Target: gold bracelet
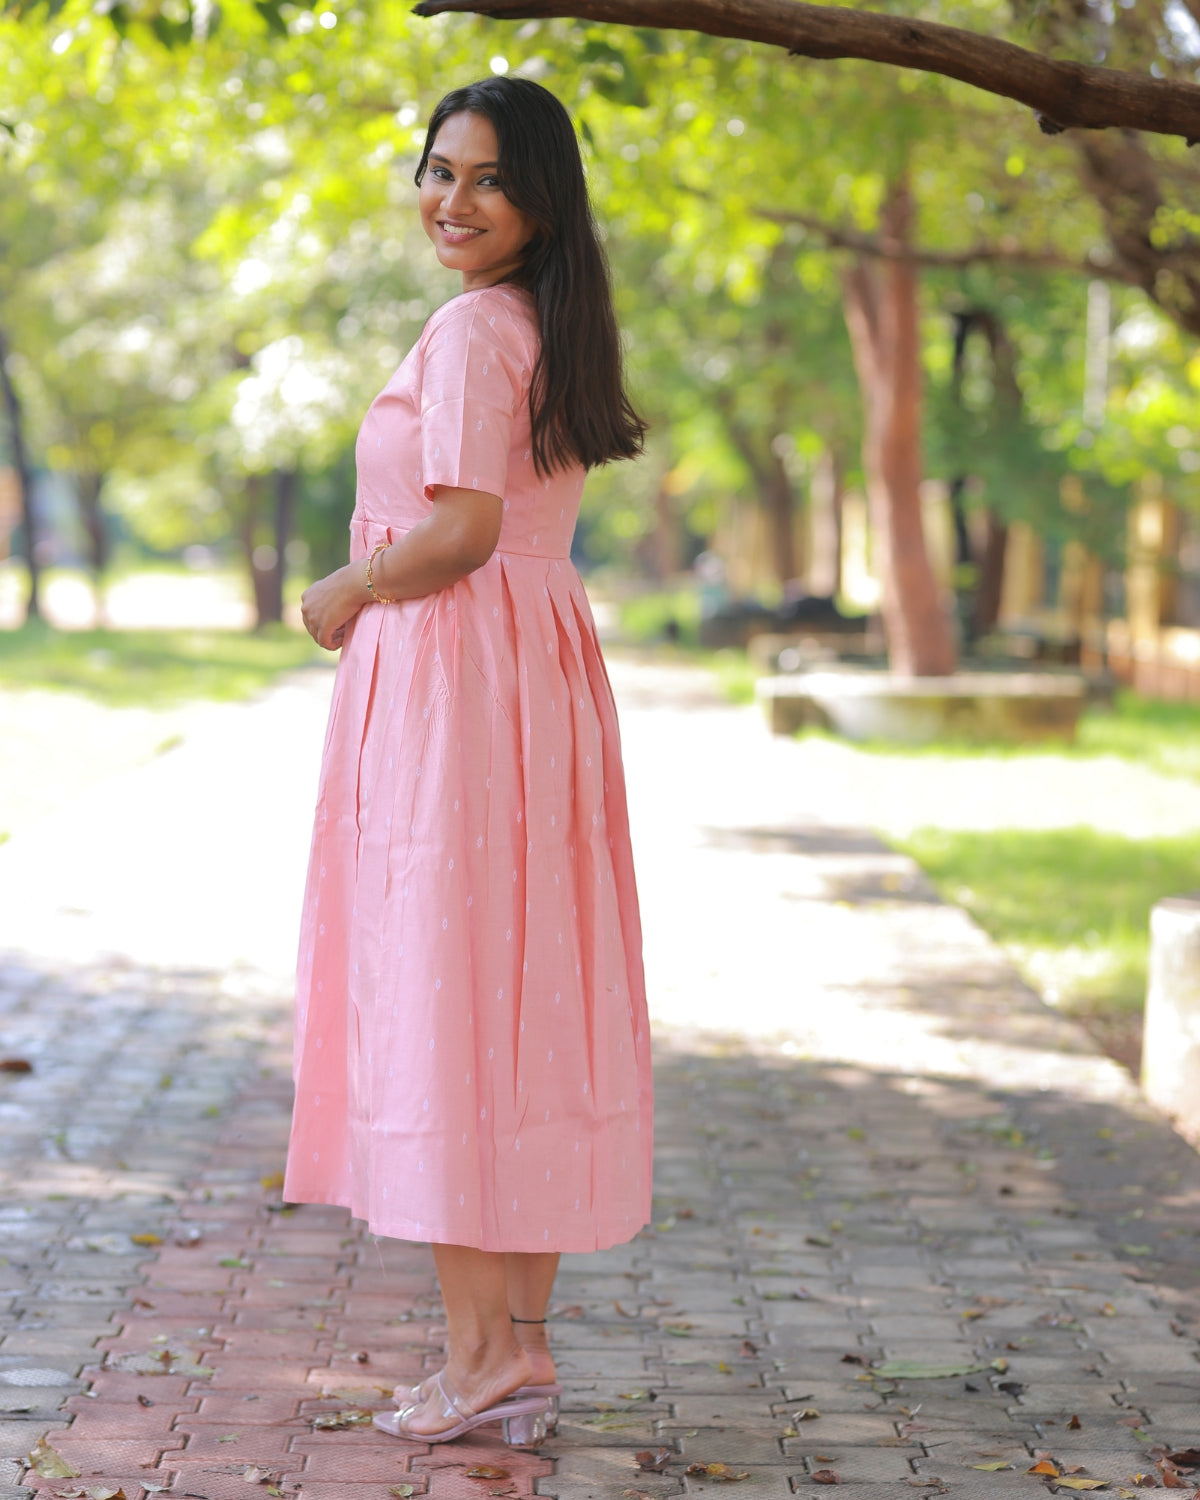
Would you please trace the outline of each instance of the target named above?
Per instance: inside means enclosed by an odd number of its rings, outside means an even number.
[[[377,592],[374,584],[373,571],[375,562],[379,555],[389,547],[390,543],[384,542],[377,545],[367,561],[366,570],[366,585],[370,594],[375,602],[386,604],[396,602],[394,599],[383,596]]]

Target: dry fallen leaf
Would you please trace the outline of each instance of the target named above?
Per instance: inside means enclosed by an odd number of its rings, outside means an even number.
[[[1185,1468],[1195,1468],[1200,1467],[1200,1448],[1190,1448],[1167,1453],[1164,1457],[1164,1461],[1169,1462],[1176,1467]]]
[[[697,1462],[688,1466],[685,1472],[690,1475],[707,1477],[719,1482],[737,1482],[749,1478],[749,1471],[732,1469],[723,1463],[717,1462],[707,1463]]]
[[[16,1057],[5,1057],[0,1059],[0,1072],[15,1074],[27,1074],[33,1072],[33,1065],[27,1059]]]
[[[274,1471],[257,1465],[249,1465],[242,1470],[241,1477],[246,1483],[255,1484],[277,1482],[281,1476]]]
[[[160,1245],[163,1243],[162,1237],[152,1232],[146,1232],[129,1235],[131,1242],[137,1245],[150,1247]]]
[[[832,1469],[821,1469],[813,1471],[812,1477],[814,1483],[826,1485],[839,1485],[842,1481],[836,1471]]]
[[[310,1419],[313,1430],[342,1430],[357,1425],[367,1425],[372,1422],[373,1412],[362,1408],[352,1408],[336,1412],[319,1414]]]
[[[81,1472],[68,1462],[57,1450],[52,1447],[47,1438],[42,1437],[28,1454],[28,1464],[42,1477],[54,1479],[79,1477]]]
[[[88,1486],[87,1493],[91,1500],[126,1500],[125,1494],[122,1487],[106,1484]]]
[[[1051,1459],[1042,1459],[1026,1470],[1026,1473],[1056,1477],[1060,1474],[1059,1467]]]
[[[411,1484],[404,1483],[388,1487],[388,1494],[398,1497],[398,1500],[407,1500],[407,1497],[413,1496],[415,1492],[415,1487]]]
[[[1164,1488],[1185,1488],[1192,1489],[1192,1481],[1186,1480],[1173,1469],[1164,1465],[1160,1465],[1161,1482]]]
[[[1072,1415],[1066,1425],[1069,1430],[1081,1430],[1082,1424],[1078,1415]]]
[[[1076,1491],[1090,1491],[1108,1487],[1108,1481],[1088,1478],[1068,1478],[1059,1478],[1056,1482],[1055,1488],[1066,1488]]]
[[[494,1480],[506,1480],[511,1478],[511,1473],[506,1469],[491,1465],[478,1465],[466,1471],[467,1477]]]
[[[757,1346],[750,1338],[746,1338],[742,1341],[740,1354],[742,1358],[752,1358],[756,1357],[759,1351]]]
[[[993,1461],[971,1465],[973,1469],[989,1472],[996,1472],[1013,1469],[1013,1465],[1007,1461]]]
[[[138,1394],[136,1398],[138,1405],[147,1408],[154,1406],[155,1402],[150,1398],[142,1394]]]
[[[821,1415],[819,1409],[812,1407],[808,1407],[797,1411],[792,1414],[792,1420],[798,1422],[818,1419]]]
[[[660,1447],[653,1450],[643,1450],[635,1453],[634,1457],[639,1469],[644,1472],[663,1473],[674,1455],[671,1449],[664,1447]]]
[[[846,1353],[841,1358],[841,1362],[850,1364],[863,1365],[867,1363],[863,1356],[851,1353]]]

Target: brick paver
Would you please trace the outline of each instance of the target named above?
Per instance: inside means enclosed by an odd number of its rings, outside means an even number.
[[[1200,1161],[1075,1028],[1042,1007],[978,930],[866,832],[823,825],[818,790],[789,780],[789,751],[691,683],[619,672],[658,1031],[655,1224],[628,1247],[565,1261],[554,1304],[554,1344],[567,1391],[559,1434],[534,1455],[506,1451],[495,1432],[441,1448],[390,1441],[362,1423],[330,1428],[321,1419],[383,1405],[390,1386],[437,1367],[444,1329],[427,1248],[370,1239],[339,1210],[282,1205],[278,1187],[288,1111],[287,1013],[282,986],[240,970],[175,972],[136,962],[56,965],[18,953],[0,975],[0,1054],[29,1058],[31,1074],[0,1073],[0,1334],[0,1500],[122,1489],[129,1500],[160,1492],[232,1500],[265,1490],[317,1500],[546,1494],[563,1500],[672,1495],[724,1487],[777,1497],[821,1487],[817,1475],[833,1470],[844,1494],[1030,1495],[1054,1482],[1027,1473],[1040,1455],[1118,1490],[1163,1484],[1162,1453],[1200,1444],[1197,1244]],[[44,1479],[22,1461],[45,1434],[79,1477]],[[263,799],[256,839],[295,809]],[[899,1360],[956,1371],[936,1378],[895,1367]],[[659,1451],[662,1472],[639,1467],[635,1454]],[[1183,1469],[1177,1485],[1191,1493],[1200,1469]]]

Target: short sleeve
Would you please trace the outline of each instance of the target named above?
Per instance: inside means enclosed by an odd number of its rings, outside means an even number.
[[[504,496],[514,421],[529,389],[525,353],[503,306],[480,296],[461,309],[453,306],[428,331],[421,381],[421,417],[422,480],[425,497],[432,500],[435,485],[476,490]]]

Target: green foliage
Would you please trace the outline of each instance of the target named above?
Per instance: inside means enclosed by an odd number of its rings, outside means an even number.
[[[495,69],[537,76],[576,110],[612,258],[635,391],[655,426],[646,462],[593,476],[585,502],[584,547],[593,559],[638,559],[663,493],[692,538],[709,536],[735,498],[755,503],[774,465],[802,497],[825,449],[836,448],[849,482],[858,482],[859,400],[841,316],[838,254],[803,216],[849,232],[873,233],[887,176],[905,167],[917,193],[922,243],[940,251],[999,241],[1080,261],[1104,249],[1104,229],[1069,141],[1043,138],[1025,111],[943,79],[852,62],[800,63],[751,44],[562,20],[501,24],[464,16],[416,20],[401,8],[339,0],[316,5],[275,0],[127,0],[104,15],[84,0],[7,0],[0,13],[6,67],[0,93],[0,326],[9,335],[37,462],[106,477],[105,495],[145,536],[199,539],[249,530],[247,483],[282,466],[320,477],[337,471],[361,415],[435,306],[455,291],[416,227],[410,175],[424,117],[442,90]],[[1117,295],[1114,374],[1107,419],[1097,432],[1082,424],[1084,282],[983,264],[926,276],[930,472],[969,471],[973,496],[1055,534],[1118,547],[1130,480],[1154,468],[1185,501],[1199,463],[1200,369],[1192,349],[1134,290]],[[973,304],[990,307],[1013,338],[1022,411],[998,412],[982,361],[968,375],[965,404],[946,405],[951,315]],[[938,18],[1091,57],[1077,27],[1051,39],[990,3],[938,5]],[[301,511],[313,557],[329,558],[335,531],[319,477]],[[1173,186],[1163,202],[1163,234],[1192,233],[1194,213]],[[1062,477],[1083,475],[1087,513],[1062,504]],[[1111,56],[1134,55],[1133,20],[1123,14]],[[1180,183],[1184,147],[1152,145]],[[897,13],[926,13],[925,4],[894,3]]]
[[[282,672],[330,660],[305,634],[281,628],[252,634],[216,631],[56,631],[31,623],[16,631],[0,631],[0,688],[45,688],[80,692],[114,706],[157,706],[194,699],[239,700],[265,689]]]
[[[1003,830],[984,833],[923,829],[897,844],[921,864],[945,898],[965,906],[994,937],[1012,950],[1041,988],[1051,979],[1057,1000],[1069,1008],[1136,1011],[1144,1001],[1149,941],[1149,912],[1158,899],[1195,887],[1200,860],[1200,836],[1135,840],[1082,827],[1048,831]]]

